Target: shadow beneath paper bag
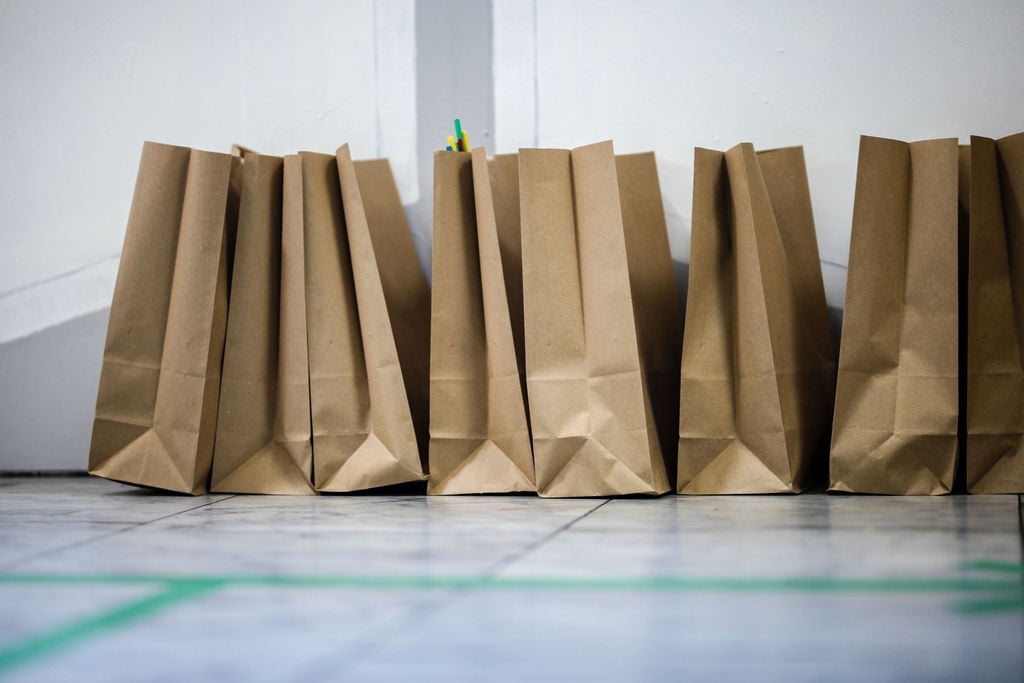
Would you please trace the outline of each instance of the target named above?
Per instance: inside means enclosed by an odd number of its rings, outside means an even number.
[[[350,491],[320,491],[318,495],[330,497],[387,496],[420,496],[426,494],[426,481],[412,481],[388,486]]]

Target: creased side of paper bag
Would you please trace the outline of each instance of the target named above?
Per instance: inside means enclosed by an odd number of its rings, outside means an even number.
[[[207,491],[215,434],[227,308],[228,266],[237,208],[237,160],[228,155],[148,142],[144,146],[113,299],[101,373],[88,467],[91,474],[125,482],[199,495]]]
[[[428,494],[448,494],[521,491],[535,490],[532,456],[509,307],[489,165],[484,148],[478,147],[470,155],[454,152],[438,152],[434,159],[434,223],[432,323],[430,476]]]
[[[334,157],[303,152],[304,223],[306,230],[306,285],[314,448],[314,480],[318,491],[342,492],[372,488],[425,479],[412,413],[357,174],[346,144]]]
[[[225,348],[219,415],[210,491],[242,493],[312,494],[312,454],[305,308],[301,173],[289,172],[290,188],[283,188],[285,160],[240,149],[243,158],[241,196]],[[291,166],[301,163],[296,155],[286,162]]]
[[[653,419],[661,453],[665,455],[666,473],[670,482],[676,479],[676,458],[669,455],[675,453],[678,436],[679,412],[680,353],[683,331],[682,307],[677,289],[655,155],[649,152],[615,156],[623,224],[626,241],[631,295],[633,300],[640,361],[643,369],[645,409]]]
[[[679,492],[698,494],[800,492],[823,477],[834,368],[826,309],[802,149],[788,148],[758,153],[746,142],[725,153],[696,149],[689,299],[683,353],[679,455]]]
[[[1024,493],[1024,316],[1024,133],[996,140],[979,137],[971,137],[967,185],[969,189],[969,257],[967,307],[968,326],[966,380],[966,479],[970,493]]]

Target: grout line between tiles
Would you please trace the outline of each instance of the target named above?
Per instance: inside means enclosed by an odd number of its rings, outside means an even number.
[[[73,549],[99,541],[107,539],[117,535],[196,510],[236,497],[237,493],[221,498],[142,522],[131,523],[121,528],[108,532],[98,534],[94,536],[54,548],[46,549],[18,559],[6,564],[0,564],[0,570],[7,571],[42,557]]]
[[[539,539],[528,544],[524,547],[499,560],[495,564],[480,573],[485,578],[496,576],[510,566],[546,544],[604,506],[611,502],[611,499],[605,499],[579,516],[557,528]]]

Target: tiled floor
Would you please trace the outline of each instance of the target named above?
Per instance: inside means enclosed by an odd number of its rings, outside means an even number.
[[[426,498],[419,496],[286,497],[164,496],[94,479],[72,478],[0,479],[0,679],[22,681],[264,681],[717,680],[1024,680],[1024,577],[1019,505],[1017,496],[906,498],[828,496],[557,500],[517,497]]]

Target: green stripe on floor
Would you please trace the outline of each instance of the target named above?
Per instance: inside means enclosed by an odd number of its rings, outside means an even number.
[[[687,592],[762,592],[919,593],[1021,590],[1021,579],[953,577],[919,578],[908,577],[886,578],[800,577],[639,577],[635,578],[545,577],[468,577],[433,575],[246,575],[242,574],[190,576],[178,575],[148,575],[0,574],[0,584],[95,585],[152,585],[183,588],[195,585],[238,586],[391,590],[471,590],[644,592],[651,591]]]
[[[979,560],[970,562],[964,564],[963,568],[969,570],[974,570],[989,571],[1016,574],[1024,574],[1024,564],[1003,561],[991,560]]]
[[[0,674],[15,668],[30,661],[67,648],[77,642],[149,617],[179,603],[193,599],[219,586],[209,582],[192,581],[187,586],[174,585],[157,593],[122,604],[93,616],[87,617],[19,642],[0,651]]]
[[[973,596],[952,606],[963,615],[983,615],[1024,609],[1024,567],[1011,563],[983,560],[965,565],[964,570],[996,573],[1000,577],[892,577],[870,578],[818,577],[626,577],[605,578],[585,577],[472,577],[425,575],[244,575],[58,574],[0,574],[0,586],[48,585],[65,587],[104,585],[132,587],[152,586],[157,592],[61,626],[0,649],[0,674],[107,632],[150,618],[168,609],[224,588],[236,587],[345,589],[350,590],[446,590],[545,592],[791,593],[806,594],[944,594],[952,597]]]

